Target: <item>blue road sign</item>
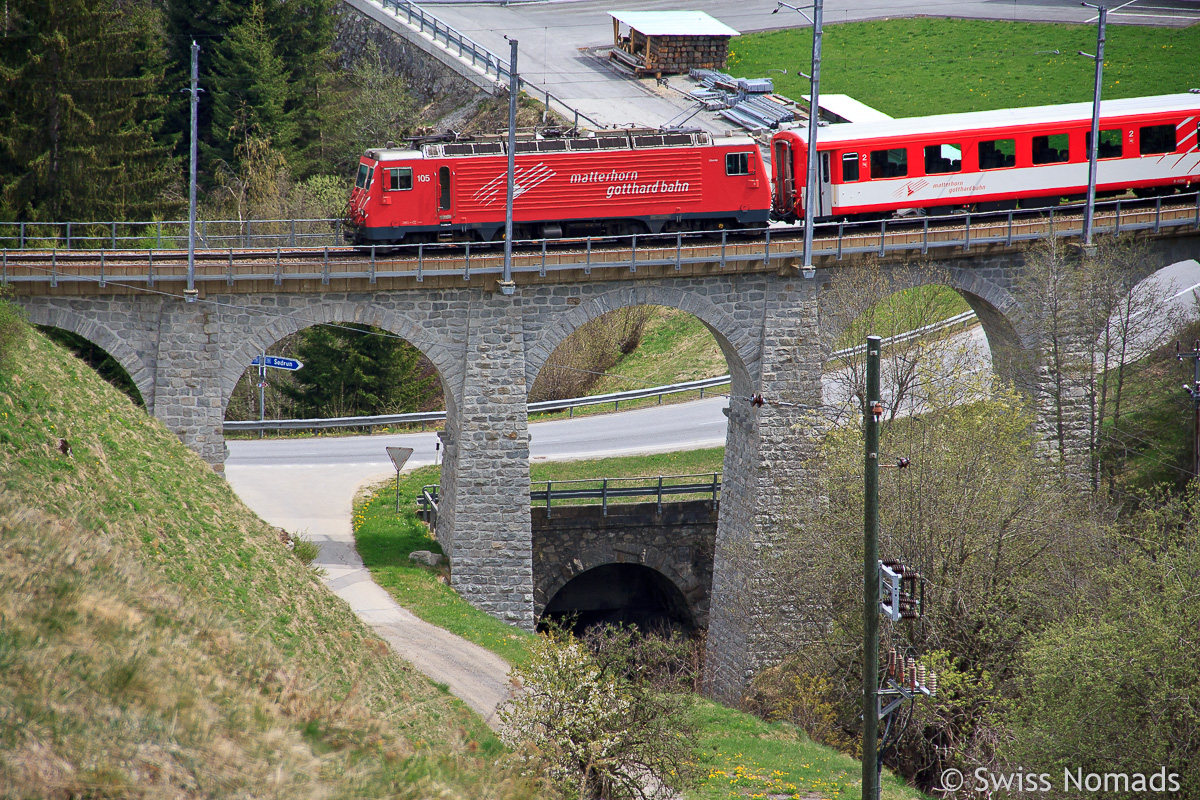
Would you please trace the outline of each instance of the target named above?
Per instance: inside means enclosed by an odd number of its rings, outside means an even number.
[[[263,356],[257,356],[251,361],[251,366],[263,366],[277,368],[292,371],[300,370],[303,366],[303,363],[296,359],[267,355],[263,364]]]

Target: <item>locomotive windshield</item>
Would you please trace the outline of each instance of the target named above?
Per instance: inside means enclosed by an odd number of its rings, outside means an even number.
[[[365,164],[360,164],[359,170],[355,184],[357,188],[365,189],[369,186],[371,179],[373,168]]]

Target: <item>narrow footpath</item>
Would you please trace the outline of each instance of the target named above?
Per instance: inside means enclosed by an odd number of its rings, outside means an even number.
[[[379,482],[395,473],[379,472],[377,466],[369,473],[344,466],[230,466],[226,470],[227,478],[239,497],[264,520],[293,534],[305,536],[320,546],[320,554],[314,565],[324,569],[324,583],[349,604],[353,611],[404,658],[434,681],[448,685],[451,692],[479,714],[494,729],[498,729],[497,709],[510,697],[509,666],[503,659],[471,642],[421,620],[395,602],[387,592],[374,583],[355,549],[351,520],[353,498],[361,487]]]

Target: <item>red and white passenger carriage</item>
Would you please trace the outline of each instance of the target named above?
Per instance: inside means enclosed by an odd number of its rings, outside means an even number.
[[[1055,206],[1064,198],[1081,197],[1087,190],[1092,106],[1091,102],[822,126],[818,135],[819,192],[814,215],[817,219],[885,216],[907,209],[925,209],[932,213],[966,207],[985,209]],[[1200,94],[1178,94],[1152,97],[1101,102],[1097,178],[1097,193],[1165,193],[1200,185],[1200,145],[1196,142],[1200,116]],[[784,219],[802,219],[807,149],[806,131],[788,129],[773,136],[774,216]]]

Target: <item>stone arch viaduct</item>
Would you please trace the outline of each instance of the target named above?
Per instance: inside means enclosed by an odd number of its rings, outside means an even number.
[[[466,599],[497,617],[529,629],[536,622],[531,538],[527,390],[558,344],[578,326],[611,310],[642,304],[664,305],[694,314],[713,332],[727,360],[732,383],[722,495],[713,560],[708,640],[708,686],[715,697],[736,697],[750,674],[785,650],[789,639],[763,622],[788,601],[771,571],[771,546],[780,532],[802,524],[821,484],[816,442],[821,433],[821,375],[838,327],[824,301],[832,274],[850,262],[823,255],[811,277],[798,272],[798,254],[782,245],[769,255],[732,260],[670,259],[602,269],[569,263],[555,272],[520,271],[514,296],[497,292],[495,269],[413,277],[411,272],[378,273],[330,280],[215,280],[201,284],[200,302],[183,302],[180,278],[159,274],[152,294],[122,283],[31,279],[14,285],[31,322],[72,331],[105,349],[128,370],[152,413],[219,471],[224,460],[222,417],[232,389],[253,356],[291,332],[322,322],[365,322],[401,336],[426,354],[439,371],[448,408],[438,533],[452,564],[453,585]],[[928,249],[928,257],[975,310],[989,339],[998,373],[1035,394],[1045,372],[1039,369],[1039,346],[1019,288],[1024,255],[1014,247],[996,243],[965,252],[961,246]],[[1147,271],[1200,254],[1200,233],[1191,225],[1148,237]],[[745,399],[758,393],[790,404],[756,407]],[[881,261],[884,269],[906,262],[903,255]]]

